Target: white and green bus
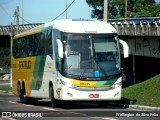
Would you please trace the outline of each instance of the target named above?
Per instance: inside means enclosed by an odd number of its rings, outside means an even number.
[[[118,35],[114,27],[107,23],[102,21],[69,20],[55,20],[55,21],[41,25],[26,32],[17,35],[13,38],[12,53],[12,81],[13,93],[18,96],[19,96],[22,103],[33,102],[37,102],[38,99],[51,99],[52,106],[55,107],[62,101],[101,101],[120,100],[121,98],[122,83],[121,64],[121,60],[120,43],[122,43],[123,49],[123,56],[128,58],[128,48],[127,44],[123,41],[118,39]]]

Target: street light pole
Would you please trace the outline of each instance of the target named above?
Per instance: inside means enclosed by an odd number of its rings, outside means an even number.
[[[67,9],[68,5],[68,0],[66,0],[66,20],[67,18],[68,14],[67,11],[68,13]]]
[[[24,14],[23,11],[23,0],[22,1],[22,26],[24,24],[24,20],[23,15]]]
[[[104,4],[103,13],[103,21],[107,22],[108,18],[108,0],[104,0]]]
[[[129,1],[125,0],[125,18],[127,18],[127,13],[128,9],[127,11],[128,7],[127,9],[128,6],[127,5],[128,3],[127,2]]]
[[[16,30],[16,34],[20,33],[19,32],[19,6],[17,6],[16,11],[16,25],[17,29]]]

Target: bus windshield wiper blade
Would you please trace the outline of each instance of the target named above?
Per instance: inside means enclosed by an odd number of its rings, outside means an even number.
[[[83,77],[86,71],[86,70],[85,68],[79,77],[79,78],[81,81]]]
[[[62,72],[65,73],[66,73],[67,69],[69,69],[73,66],[71,64],[68,68],[64,68],[66,69]]]

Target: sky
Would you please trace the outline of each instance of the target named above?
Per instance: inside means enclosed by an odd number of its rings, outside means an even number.
[[[66,1],[68,1],[68,6],[74,1],[74,3],[69,7],[67,11],[68,15],[67,18],[70,19],[92,19],[91,16],[91,12],[92,8],[87,5],[86,0],[51,0],[0,0],[0,25],[8,25],[12,22],[14,24],[16,24],[16,20],[13,16],[17,6],[19,6],[20,22],[21,25],[22,23],[22,1],[23,1],[23,17],[25,21],[24,22],[25,24],[30,23],[43,23],[52,21],[54,19],[63,12],[66,8]],[[66,17],[66,13],[65,13],[58,18],[56,19],[65,19]]]
[[[30,23],[43,23],[52,21],[54,19],[64,11],[66,7],[66,1],[68,1],[68,5],[70,5],[74,0],[4,0],[0,0],[0,25],[8,25],[12,22],[14,24],[16,24],[16,20],[13,16],[17,6],[19,6],[20,22],[21,25],[22,23],[22,1],[23,1],[23,10],[24,22],[25,24]],[[68,19],[92,19],[91,16],[91,12],[92,8],[87,5],[86,0],[76,0],[75,1],[69,8],[67,14],[68,12]],[[65,13],[58,18],[59,19],[64,19],[66,18],[66,14]],[[156,2],[160,2],[160,0],[156,0]]]

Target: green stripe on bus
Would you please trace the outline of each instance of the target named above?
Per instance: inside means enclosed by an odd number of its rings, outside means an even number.
[[[35,65],[34,69],[32,82],[31,87],[32,90],[39,90],[42,84],[43,76],[44,72],[44,68],[46,59],[46,56],[37,56],[36,58]]]
[[[112,85],[118,80],[116,79],[111,79],[113,80],[101,81],[96,81],[98,82],[94,85]]]
[[[112,85],[119,79],[111,79],[113,80],[109,80],[105,83],[108,85]]]

